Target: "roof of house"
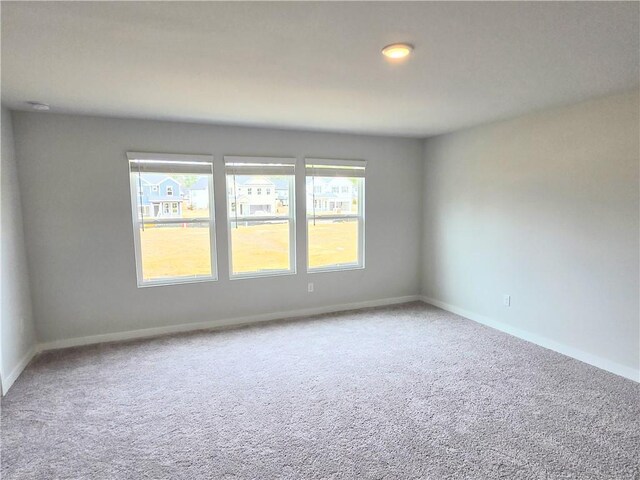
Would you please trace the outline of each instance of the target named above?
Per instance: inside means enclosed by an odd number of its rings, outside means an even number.
[[[261,185],[270,186],[275,186],[275,184],[270,180],[264,177],[260,176],[251,176],[247,178],[242,182],[236,182],[244,186],[263,186]]]
[[[239,175],[235,175],[235,181],[237,185],[254,185],[258,184],[265,185],[274,185],[276,189],[288,189],[289,180],[281,177],[275,176],[268,179],[264,177],[259,176]],[[260,183],[255,182],[260,178]]]
[[[180,183],[174,179],[164,174],[152,173],[141,173],[141,179],[146,182],[152,185],[157,185],[167,180],[171,180],[177,183]]]

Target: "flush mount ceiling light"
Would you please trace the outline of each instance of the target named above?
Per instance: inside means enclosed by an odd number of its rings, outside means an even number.
[[[31,106],[32,109],[40,111],[46,111],[50,110],[50,105],[39,102],[29,101],[30,102],[26,102]]]
[[[385,46],[382,50],[382,54],[386,57],[392,59],[401,59],[406,57],[412,52],[414,47],[412,45],[403,43],[398,43]]]

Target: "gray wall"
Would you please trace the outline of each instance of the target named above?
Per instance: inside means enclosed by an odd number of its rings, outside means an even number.
[[[422,144],[420,140],[365,136],[313,133],[123,119],[15,112],[14,118],[35,315],[40,342],[171,325],[179,318],[181,323],[200,322],[419,294],[421,198]],[[368,161],[366,187],[366,269],[334,273],[306,274],[306,249],[297,249],[298,275],[229,281],[224,179],[222,158],[224,154],[297,156],[300,173],[304,155],[364,159]],[[219,281],[138,289],[136,283],[128,175],[125,154],[127,150],[175,153],[213,153],[214,161]],[[307,244],[304,217],[304,176],[297,178],[297,225],[298,247]],[[315,293],[307,293],[307,281],[314,281]]]
[[[11,113],[3,107],[1,114],[0,212],[0,349],[0,370],[5,392],[19,372],[20,363],[29,359],[35,345],[35,340],[31,301],[24,244],[24,236],[21,205],[18,184]]]
[[[432,138],[425,140],[423,251],[423,292],[425,296],[551,340],[632,369],[638,369],[639,355],[639,134],[638,92],[635,91]],[[512,295],[512,307],[502,305],[503,293]]]

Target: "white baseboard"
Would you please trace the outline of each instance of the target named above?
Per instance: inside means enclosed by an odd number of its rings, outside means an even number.
[[[38,352],[78,346],[160,336],[169,334],[201,330],[208,330],[222,327],[247,325],[261,322],[293,318],[351,310],[405,303],[413,301],[422,301],[422,297],[418,295],[406,296],[320,307],[289,311],[269,313],[204,322],[175,325],[96,335],[51,341],[38,344]]]
[[[6,395],[6,394],[17,379],[23,371],[33,358],[37,355],[38,351],[37,347],[34,345],[27,352],[13,369],[6,377],[7,378],[2,378],[2,396]]]
[[[637,382],[640,382],[640,369],[635,369],[601,357],[597,356],[533,333],[499,322],[487,317],[435,299],[424,296],[421,296],[422,301],[474,321],[543,347],[573,358],[591,365]]]

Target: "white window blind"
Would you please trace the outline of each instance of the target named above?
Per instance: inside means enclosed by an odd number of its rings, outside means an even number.
[[[196,174],[212,174],[212,156],[207,155],[160,154],[141,152],[127,152],[127,157],[129,161],[131,171],[138,173],[160,173],[169,174],[173,173],[177,174],[181,173]]]
[[[362,160],[349,160],[327,159],[306,159],[306,175],[322,177],[339,177],[364,178],[365,175],[366,161]]]
[[[226,174],[234,173],[238,175],[262,175],[266,173],[273,175],[295,175],[295,158],[271,157],[254,157],[224,156]]]

